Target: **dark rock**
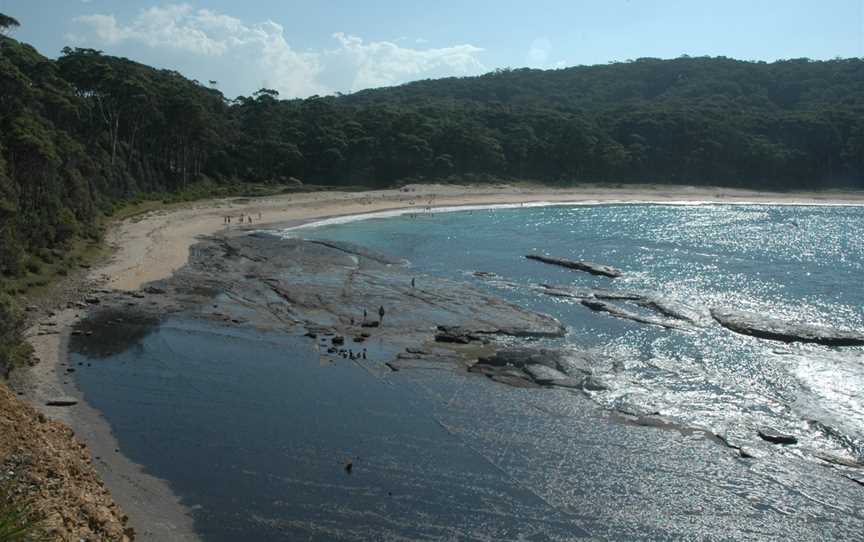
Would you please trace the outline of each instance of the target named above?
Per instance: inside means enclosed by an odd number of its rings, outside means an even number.
[[[360,325],[364,328],[375,328],[379,327],[380,323],[377,321],[365,321]]]
[[[99,298],[95,296],[89,296],[85,298],[85,302],[89,304],[98,304],[101,302]]]
[[[562,356],[561,351],[552,349],[540,349],[524,347],[512,348],[497,350],[493,355],[482,357],[478,360],[478,363],[495,367],[503,367],[507,366],[521,368],[531,364],[543,365],[557,370],[559,366],[559,361]]]
[[[60,397],[47,400],[45,404],[48,406],[73,406],[78,404],[78,400],[70,397]]]
[[[588,391],[606,391],[610,388],[604,382],[597,378],[590,375],[583,378],[581,382],[582,388]]]
[[[397,354],[396,358],[400,360],[419,359],[423,359],[421,358],[425,357],[419,354],[403,352],[401,352]]]
[[[332,343],[335,345],[340,345],[344,344],[345,340],[343,336],[337,336],[332,338]]]
[[[615,304],[604,301],[593,299],[583,299],[579,302],[584,306],[592,310],[599,312],[605,312],[611,315],[619,318],[626,319],[641,323],[663,327],[670,329],[686,329],[680,324],[674,321],[650,316],[644,316],[625,309]]]
[[[754,453],[749,448],[741,447],[737,448],[739,455],[742,459],[753,459],[758,457]]]
[[[472,342],[481,341],[481,337],[467,329],[457,326],[439,326],[435,336],[435,341],[447,343],[468,344]]]
[[[512,385],[518,379],[540,386],[551,386],[571,388],[590,391],[601,391],[609,389],[607,385],[595,377],[591,376],[591,366],[609,366],[612,362],[587,352],[540,348],[519,347],[499,350],[489,356],[481,357],[468,371],[483,374],[497,381]],[[520,386],[524,386],[525,382],[516,382]]]
[[[758,434],[762,439],[775,444],[790,445],[798,443],[798,439],[794,436],[781,433],[771,428],[763,428],[758,430]]]
[[[534,254],[525,256],[527,258],[549,264],[586,272],[596,275],[604,276],[612,278],[620,277],[624,272],[614,267],[583,261],[577,261],[560,258],[555,258]]]
[[[315,333],[310,331],[306,333],[305,334],[304,336],[315,339],[316,337],[317,339],[317,333]]]
[[[700,318],[693,310],[683,304],[667,299],[660,295],[648,292],[644,293],[624,290],[594,289],[542,284],[540,290],[541,292],[551,296],[573,298],[581,300],[628,301],[658,313],[663,316],[684,321],[688,323],[698,325]]]
[[[641,299],[633,300],[637,304],[671,318],[685,321],[691,324],[699,324],[699,317],[691,310],[682,304],[657,297],[651,296]]]
[[[828,453],[825,452],[815,451],[814,454],[818,459],[835,465],[858,469],[864,469],[864,462],[858,461],[857,460]]]
[[[816,343],[831,346],[853,346],[864,345],[864,334],[847,330],[841,330],[817,324],[799,323],[791,322],[757,313],[723,308],[713,308],[711,312],[712,317],[723,326],[735,332],[756,337],[787,342],[797,342]]]
[[[557,370],[542,364],[528,364],[523,367],[523,370],[535,383],[543,385],[550,385],[555,383],[558,381],[568,380],[570,378],[567,375]]]
[[[157,295],[160,294],[165,294],[166,290],[165,289],[154,286],[148,286],[143,289],[144,293]]]
[[[514,387],[521,388],[536,388],[540,386],[523,375],[514,375],[503,373],[501,374],[493,374],[488,376],[491,380]]]

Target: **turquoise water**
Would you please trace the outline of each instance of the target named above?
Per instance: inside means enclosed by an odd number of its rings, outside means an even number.
[[[706,312],[709,307],[730,306],[856,329],[864,328],[862,209],[850,207],[685,206],[607,205],[490,210],[395,217],[291,231],[291,235],[351,241],[410,261],[420,289],[428,276],[454,278],[557,317],[568,326],[568,337],[551,345],[600,350],[620,360],[617,370],[604,375],[612,389],[587,395],[560,389],[516,389],[449,367],[391,372],[385,368],[386,345],[369,344],[369,360],[322,364],[311,339],[206,323],[182,312],[157,323],[125,350],[97,355],[84,349],[72,353],[72,362],[85,364],[75,375],[88,401],[106,415],[125,454],[168,482],[193,512],[196,528],[205,540],[568,540],[580,538],[615,540],[849,540],[864,532],[861,469],[834,467],[818,458],[827,455],[849,461],[864,460],[864,349],[790,345],[733,334],[714,324]],[[692,331],[665,330],[597,314],[569,300],[544,296],[530,286],[541,283],[656,291],[691,306],[705,325]],[[523,259],[533,251],[622,267],[626,276],[612,281]],[[664,428],[636,426],[615,412],[620,408],[656,412],[678,424]],[[799,446],[781,447],[761,442],[755,431],[766,425],[798,436]],[[755,459],[744,459],[709,434],[716,433],[751,451]],[[475,270],[496,273],[492,280],[474,277]]]
[[[628,402],[735,438],[748,439],[757,425],[766,423],[797,434],[803,431],[815,446],[828,448],[864,461],[864,354],[862,349],[833,349],[817,346],[794,346],[733,334],[714,324],[706,311],[713,307],[732,307],[784,318],[864,330],[864,211],[861,207],[721,205],[600,205],[481,210],[375,219],[296,231],[301,235],[350,241],[409,259],[417,272],[467,280],[494,290],[517,303],[556,316],[569,327],[567,344],[595,348],[624,359],[627,369],[613,392],[595,395],[598,401],[611,406]],[[529,288],[540,283],[656,292],[685,304],[702,314],[706,328],[692,333],[676,332],[593,313],[573,300],[550,297]],[[550,266],[522,258],[530,252],[608,264],[626,271],[625,277],[613,280]],[[821,422],[844,436],[805,429],[807,420]],[[497,280],[481,280],[470,275],[475,271],[495,272]]]

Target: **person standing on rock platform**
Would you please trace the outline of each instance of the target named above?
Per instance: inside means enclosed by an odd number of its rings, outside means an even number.
[[[385,314],[385,310],[383,306],[380,306],[378,311],[379,317],[379,325],[383,325],[383,318]]]

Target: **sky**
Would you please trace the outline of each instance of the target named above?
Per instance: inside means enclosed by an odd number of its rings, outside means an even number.
[[[57,57],[64,46],[93,48],[160,68],[175,69],[188,77],[218,87],[226,96],[249,95],[260,88],[277,89],[283,98],[353,92],[372,87],[395,85],[419,79],[482,74],[499,68],[531,67],[548,69],[622,61],[643,57],[718,56],[767,61],[792,58],[864,57],[864,0],[781,1],[731,0],[708,2],[689,0],[439,0],[427,1],[409,0],[197,0],[159,2],[152,0],[0,0],[0,12],[15,17],[22,25],[11,36],[31,44],[48,57]]]

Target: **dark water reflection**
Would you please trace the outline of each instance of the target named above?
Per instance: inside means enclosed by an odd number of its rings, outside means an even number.
[[[564,540],[588,536],[607,539],[746,538],[847,539],[856,537],[864,523],[857,508],[861,488],[805,461],[743,461],[700,434],[636,427],[616,422],[584,396],[563,391],[513,389],[449,370],[385,372],[374,343],[369,346],[374,355],[362,366],[346,360],[322,364],[311,340],[176,318],[168,320],[127,351],[98,360],[77,375],[89,401],[106,414],[126,454],[169,482],[194,511],[196,525],[206,540],[383,539]],[[350,475],[343,468],[348,460],[354,462]]]
[[[697,308],[725,305],[860,329],[864,320],[864,220],[861,208],[822,208],[602,206],[446,214],[365,222],[318,230],[315,235],[366,246],[411,260],[417,272],[475,282],[527,307],[552,314],[568,324],[567,344],[600,350],[624,361],[610,391],[587,396],[563,390],[510,388],[448,367],[392,373],[382,365],[394,353],[372,340],[369,360],[322,362],[312,340],[199,321],[189,314],[169,318],[104,353],[86,349],[99,335],[82,338],[72,361],[91,361],[75,374],[88,400],[107,417],[127,455],[170,483],[195,513],[196,525],[206,540],[365,540],[440,539],[463,540],[566,540],[585,537],[614,540],[858,540],[864,530],[864,487],[844,476],[861,477],[861,469],[838,469],[818,459],[820,454],[860,461],[864,439],[864,350],[788,346],[733,334],[709,322],[695,332],[672,332],[598,315],[566,300],[550,298],[523,286],[543,282],[659,291]],[[615,265],[629,271],[616,283],[523,260],[522,254],[538,250]],[[612,412],[624,404],[658,412],[688,428],[634,426]],[[799,436],[800,445],[782,448],[759,441],[755,429],[766,424]],[[749,449],[757,458],[745,459],[695,426],[705,428]],[[493,271],[507,281],[477,281],[470,271]]]

